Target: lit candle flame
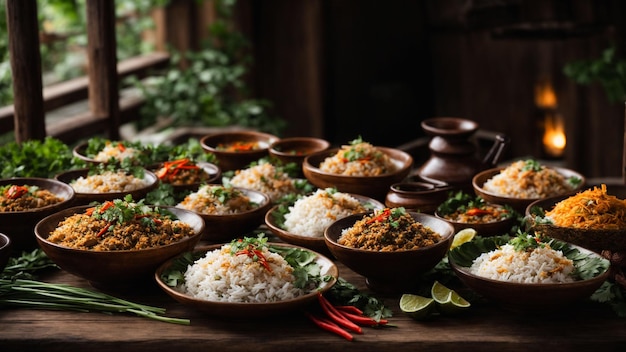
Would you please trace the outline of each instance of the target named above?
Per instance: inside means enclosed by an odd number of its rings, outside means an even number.
[[[553,157],[558,157],[562,156],[566,145],[566,138],[563,119],[560,114],[550,114],[546,115],[544,128],[543,143],[544,149],[547,154]]]

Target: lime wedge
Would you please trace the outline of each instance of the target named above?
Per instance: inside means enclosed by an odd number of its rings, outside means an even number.
[[[423,320],[429,318],[431,314],[435,309],[435,301],[431,298],[421,296],[412,294],[402,294],[399,304],[401,310],[412,318],[418,320]]]
[[[457,293],[453,291],[451,295],[450,301],[446,303],[439,306],[440,311],[445,314],[451,315],[460,313],[470,307],[470,303],[462,297]]]
[[[435,281],[431,289],[431,295],[434,300],[440,305],[445,304],[451,301],[453,291],[437,281]]]
[[[471,228],[465,228],[456,233],[451,244],[450,249],[451,250],[465,243],[470,241],[475,237],[477,233],[475,229]]]

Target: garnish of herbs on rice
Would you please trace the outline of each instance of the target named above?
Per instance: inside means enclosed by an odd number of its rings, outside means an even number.
[[[333,155],[326,158],[319,166],[320,170],[329,173],[350,176],[376,176],[395,171],[396,167],[390,157],[378,148],[358,137],[357,139],[353,140],[347,145],[342,146],[338,152]]]
[[[481,196],[473,196],[462,191],[459,191],[455,193],[451,193],[448,199],[438,206],[437,213],[441,216],[450,221],[466,223],[490,223],[513,217],[516,213],[509,205],[500,205],[487,203]]]

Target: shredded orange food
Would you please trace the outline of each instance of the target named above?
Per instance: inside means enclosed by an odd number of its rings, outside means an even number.
[[[626,229],[626,200],[622,200],[612,195],[607,194],[606,185],[602,184],[601,188],[595,187],[579,193],[564,200],[556,204],[552,210],[546,212],[546,216],[550,218],[556,226],[589,229],[600,229],[605,230]]]

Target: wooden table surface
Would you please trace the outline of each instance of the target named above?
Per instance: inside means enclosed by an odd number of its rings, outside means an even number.
[[[489,303],[475,303],[465,314],[458,316],[440,316],[433,320],[422,322],[413,320],[402,313],[398,306],[399,297],[374,295],[384,300],[394,313],[389,322],[395,326],[377,329],[367,328],[351,342],[320,329],[298,312],[284,316],[244,320],[228,320],[212,317],[183,306],[168,296],[153,283],[132,292],[116,295],[136,302],[166,308],[166,316],[190,319],[190,326],[160,322],[131,315],[14,309],[0,310],[0,351],[82,351],[86,352],[131,350],[139,351],[337,351],[349,349],[357,351],[525,351],[542,349],[552,352],[556,351],[591,350],[596,351],[623,350],[626,345],[626,318],[619,318],[608,306],[586,301],[567,308],[565,311],[528,314],[506,312]],[[89,283],[63,271],[55,271],[38,278],[45,281],[90,288]],[[339,263],[340,276],[367,292],[364,279]]]

